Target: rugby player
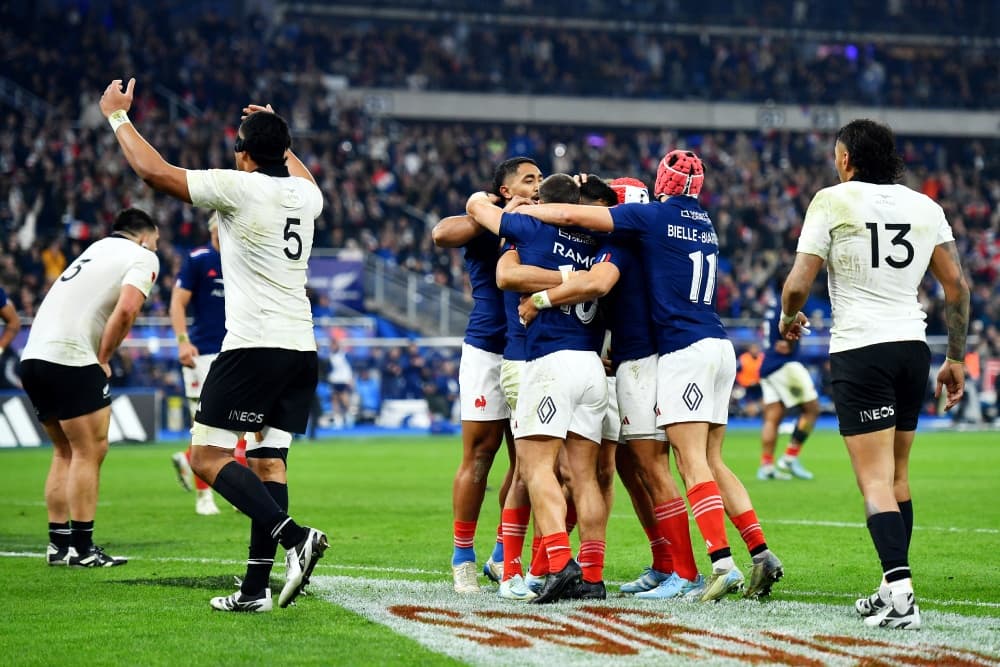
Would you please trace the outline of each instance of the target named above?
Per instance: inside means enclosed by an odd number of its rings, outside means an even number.
[[[467,216],[453,216],[440,221],[431,233],[437,247],[465,247],[465,262],[473,292],[474,305],[466,331],[459,371],[460,404],[462,425],[463,456],[453,483],[453,525],[454,545],[452,563],[454,590],[463,594],[480,592],[474,547],[475,534],[490,469],[508,428],[510,412],[501,384],[501,363],[504,353],[516,353],[518,345],[504,336],[508,329],[504,313],[503,296],[496,284],[496,270],[500,244],[499,236],[487,232]],[[505,202],[517,197],[536,198],[542,174],[533,160],[525,157],[515,157],[502,162],[494,171],[493,192]],[[498,531],[498,545],[484,569],[493,579],[502,576],[502,521]],[[500,504],[502,508],[511,483],[515,461],[513,447],[508,445],[510,466],[501,487]]]
[[[221,349],[225,333],[225,309],[224,288],[218,237],[218,214],[214,213],[209,217],[210,244],[193,249],[189,254],[176,278],[170,299],[169,315],[178,346],[178,357],[181,364],[186,396],[192,420],[197,412],[201,390],[211,365]],[[186,490],[196,489],[196,513],[200,515],[214,515],[219,513],[210,486],[190,469],[191,445],[185,451],[175,453],[171,458],[180,482]],[[240,464],[246,465],[245,451],[246,441],[241,438],[233,455]],[[192,327],[187,326],[187,310],[192,310]]]
[[[722,460],[722,447],[728,415],[728,404],[735,376],[735,352],[714,306],[718,243],[710,218],[696,199],[705,179],[702,161],[691,151],[675,150],[664,156],[658,167],[655,191],[658,201],[650,204],[625,204],[609,209],[568,205],[533,205],[520,208],[519,212],[562,227],[574,226],[601,232],[616,232],[639,241],[643,264],[647,269],[653,322],[656,326],[658,360],[657,389],[657,427],[665,427],[687,490],[687,496],[713,566],[700,600],[713,601],[744,586],[744,576],[736,566],[725,534],[725,514],[730,516],[750,550],[754,564],[747,595],[765,595],[783,572],[780,562],[769,550],[745,488]]]
[[[943,288],[948,336],[947,355],[936,376],[935,398],[946,391],[946,410],[956,406],[964,394],[964,366],[970,297],[951,229],[941,207],[928,197],[896,183],[904,168],[891,128],[870,120],[853,120],[838,130],[833,155],[840,184],[818,191],[809,205],[799,241],[795,262],[782,293],[781,333],[793,341],[800,338],[808,318],[800,312],[820,269],[826,264],[833,311],[830,351],[833,392],[839,424],[864,501],[868,529],[882,565],[882,581],[876,593],[855,602],[866,626],[915,629],[922,625],[908,561],[913,522],[913,508],[908,473],[909,459],[930,370],[930,354],[925,335],[925,316],[917,290],[929,268]]]
[[[761,464],[756,477],[763,480],[795,477],[809,481],[814,475],[801,464],[799,457],[802,447],[814,428],[819,412],[818,394],[809,372],[799,360],[799,342],[786,340],[780,333],[780,304],[767,313],[765,324],[765,335],[768,345],[760,370],[760,382],[764,405],[761,437],[762,445]],[[774,455],[779,426],[786,409],[800,407],[800,413],[789,443],[783,456],[775,463]]]
[[[83,567],[112,567],[127,563],[127,559],[109,555],[92,541],[98,497],[100,469],[108,450],[108,435],[111,411],[109,360],[129,332],[159,273],[159,262],[155,253],[159,236],[158,226],[146,212],[129,208],[116,216],[110,236],[89,246],[54,282],[40,305],[21,356],[21,381],[40,421],[53,443],[53,458],[44,489],[49,522],[49,543],[46,556],[47,564]]]
[[[554,310],[543,315],[527,332],[525,367],[513,425],[520,472],[530,493],[531,503],[549,561],[550,575],[533,603],[546,603],[574,595],[580,587],[583,572],[572,557],[566,525],[566,504],[555,470],[559,451],[566,446],[582,540],[603,539],[603,502],[595,475],[602,422],[607,406],[607,384],[598,354],[601,333],[596,324],[596,302],[572,308]],[[485,193],[475,193],[467,202],[467,211],[479,224],[516,244],[523,263],[551,270],[567,265],[575,269],[591,266],[596,243],[589,234],[559,230],[517,213],[504,213],[491,204]],[[554,175],[551,184],[579,189],[570,176]]]
[[[273,609],[269,579],[278,542],[286,549],[286,581],[278,597],[279,607],[288,607],[302,591],[328,544],[326,533],[297,523],[288,514],[287,456],[293,432],[304,433],[318,377],[318,361],[310,307],[305,288],[315,220],[322,210],[322,195],[311,173],[291,150],[289,125],[268,106],[247,105],[234,146],[235,170],[187,170],[170,164],[144,139],[126,115],[133,101],[135,79],[131,79],[123,93],[121,80],[111,81],[99,103],[110,123],[123,154],[136,173],[153,188],[188,203],[219,212],[222,266],[226,279],[226,335],[221,352],[210,368],[192,430],[193,471],[252,520],[247,573],[236,593],[210,600],[212,608],[221,611],[267,612]],[[233,453],[242,434],[260,431],[260,438],[247,446],[248,469],[234,460]]]

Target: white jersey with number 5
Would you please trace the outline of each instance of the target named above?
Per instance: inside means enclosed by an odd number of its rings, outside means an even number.
[[[192,203],[196,206],[218,211],[221,261],[226,283],[226,333],[221,350],[270,347],[302,351],[316,351],[310,303],[306,295],[307,267],[314,237],[314,221],[322,209],[322,194],[315,184],[301,177],[273,177],[257,172],[212,169],[208,170],[188,170],[187,177]]]
[[[22,360],[38,359],[67,366],[79,367],[98,364],[97,353],[105,326],[117,303],[123,286],[132,285],[148,297],[159,271],[159,260],[153,252],[126,238],[112,236],[93,243],[53,282],[34,319],[27,342],[21,356]]]
[[[826,261],[833,314],[830,353],[891,341],[925,340],[925,315],[918,300],[917,289],[927,271],[932,253],[937,245],[954,240],[953,234],[940,206],[928,197],[901,185],[880,185],[851,181],[818,191],[808,209],[796,251],[818,256]]]

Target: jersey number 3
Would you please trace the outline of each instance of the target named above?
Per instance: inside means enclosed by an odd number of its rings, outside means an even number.
[[[905,268],[913,261],[915,252],[913,246],[905,237],[911,228],[910,224],[903,223],[891,224],[884,224],[885,230],[897,232],[890,242],[893,246],[902,246],[905,250],[906,256],[899,261],[890,254],[883,259],[890,267],[897,269]],[[880,267],[878,223],[864,223],[871,236],[871,267],[876,268]]]
[[[291,218],[287,218],[284,230],[284,239],[290,242],[290,246],[283,249],[285,254],[289,259],[296,260],[300,259],[302,254],[303,248],[302,240],[300,236],[296,231],[292,230],[292,227],[302,224],[299,219]]]

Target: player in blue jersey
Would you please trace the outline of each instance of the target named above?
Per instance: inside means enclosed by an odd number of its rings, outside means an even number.
[[[765,338],[768,345],[760,370],[760,378],[764,407],[761,437],[762,445],[761,464],[756,477],[761,480],[789,478],[812,479],[814,475],[802,465],[798,458],[802,447],[815,425],[819,412],[818,394],[809,372],[799,360],[799,342],[787,340],[780,334],[780,304],[776,304],[767,314],[765,322]],[[801,407],[794,432],[783,456],[775,463],[774,455],[779,426],[787,408]]]
[[[650,542],[654,562],[639,578],[622,586],[622,592],[633,593],[642,598],[661,599],[702,593],[704,584],[697,570],[691,545],[686,506],[669,470],[669,450],[656,424],[657,363],[656,344],[647,297],[647,282],[635,241],[620,237],[607,240],[598,252],[594,266],[588,271],[578,272],[572,280],[546,292],[552,305],[576,304],[598,297],[611,334],[611,362],[616,371],[616,387],[622,438],[628,445],[618,457],[622,463],[620,473]],[[617,186],[622,203],[645,203],[650,200],[645,185],[635,179],[618,179]],[[522,302],[520,314],[527,321],[533,320],[537,313],[532,299]],[[637,480],[629,476],[634,467]]]
[[[516,413],[517,401],[526,354],[526,330],[517,312],[521,295],[556,286],[572,275],[569,265],[562,265],[559,270],[549,270],[521,263],[516,244],[506,242],[497,266],[497,284],[503,290],[508,329],[508,338],[501,369],[501,381],[512,415]],[[522,477],[516,469],[502,512],[503,546],[504,564],[499,574],[501,581],[498,596],[505,599],[525,601],[533,599],[544,583],[548,570],[548,563],[537,527],[532,547],[531,571],[526,578],[520,561],[530,517],[530,501]],[[584,187],[571,184],[563,178],[546,179],[539,189],[539,201],[547,203],[558,202],[609,206],[615,204],[616,194],[606,183],[595,177]],[[598,479],[608,508],[614,472],[614,448],[601,447],[601,462],[610,469],[598,468]],[[576,523],[576,511],[570,496],[567,500],[567,533]],[[617,444],[619,426],[616,403],[613,423],[615,444]],[[591,586],[590,596],[603,597],[604,591],[600,586]],[[596,554],[603,562],[603,549],[595,549],[600,545],[588,544]],[[560,468],[567,468],[565,477],[570,477],[567,465],[561,455]],[[606,414],[604,431],[612,427]],[[602,432],[602,446],[608,437]],[[610,455],[610,465],[603,458]]]
[[[607,384],[597,351],[602,337],[595,302],[545,311],[527,331],[525,367],[513,426],[520,472],[529,491],[536,522],[542,534],[551,571],[535,603],[551,602],[577,593],[583,576],[579,565],[572,559],[565,522],[566,504],[554,470],[560,450],[565,446],[571,473],[582,540],[603,541],[604,504],[596,479],[596,465],[603,418],[607,407]],[[467,212],[481,225],[516,244],[522,263],[555,271],[567,265],[574,269],[587,268],[592,264],[597,241],[587,232],[556,229],[517,213],[503,213],[492,206],[485,193],[476,193],[467,202]],[[562,181],[567,188],[578,187],[568,175],[555,175],[552,182]]]
[[[466,267],[472,287],[474,303],[464,341],[459,373],[463,450],[463,457],[453,483],[454,548],[452,560],[454,587],[458,593],[479,593],[474,541],[478,518],[485,492],[488,473],[508,427],[509,411],[500,383],[500,366],[506,342],[506,319],[504,315],[502,293],[496,285],[496,267],[500,244],[499,236],[486,231],[467,216],[452,216],[441,221],[432,232],[437,247],[464,247]],[[493,189],[497,196],[508,201],[517,196],[535,199],[542,173],[530,158],[516,157],[502,162],[495,171]],[[500,501],[502,507],[512,474],[510,469],[501,488]],[[493,560],[502,562],[502,555],[494,554]],[[514,451],[509,447],[512,469]]]
[[[13,351],[7,351],[21,327],[21,323],[13,304],[9,302],[6,292],[0,286],[0,318],[3,324],[3,330],[0,334],[0,387],[20,388],[20,382],[15,372],[17,360]]]
[[[658,167],[655,193],[659,201],[649,204],[625,204],[610,209],[565,205],[538,205],[522,207],[519,211],[555,225],[581,227],[597,231],[614,232],[639,241],[642,260],[647,273],[652,318],[656,327],[658,362],[657,393],[658,427],[665,427],[687,489],[687,497],[714,566],[701,600],[715,600],[743,586],[743,575],[735,564],[726,538],[724,519],[727,512],[750,550],[754,563],[748,595],[765,594],[782,574],[781,562],[769,551],[745,487],[723,462],[722,451],[730,395],[735,377],[736,354],[714,307],[718,241],[709,215],[699,206],[697,198],[705,179],[702,161],[691,151],[675,150],[664,156]]]
[[[193,418],[197,411],[202,387],[212,363],[219,354],[226,333],[224,288],[219,245],[217,213],[213,213],[209,219],[210,244],[193,249],[189,254],[175,280],[169,308],[171,323],[178,345],[178,351],[189,409]],[[191,446],[186,451],[174,453],[172,460],[180,482],[186,490],[196,489],[196,513],[200,515],[214,515],[219,513],[210,486],[193,473],[190,466]],[[241,441],[235,452],[236,459],[245,465],[245,441]],[[187,317],[190,310],[192,324],[188,328]]]

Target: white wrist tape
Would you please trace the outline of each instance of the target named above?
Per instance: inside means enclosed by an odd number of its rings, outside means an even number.
[[[114,133],[116,133],[121,126],[127,124],[132,124],[125,110],[120,109],[111,113],[108,117],[108,121]]]
[[[546,290],[542,290],[533,294],[531,298],[533,304],[538,310],[550,308],[553,306],[552,305]]]
[[[792,315],[788,315],[782,311],[780,318],[781,323],[785,325],[790,325],[797,321],[797,313]]]

